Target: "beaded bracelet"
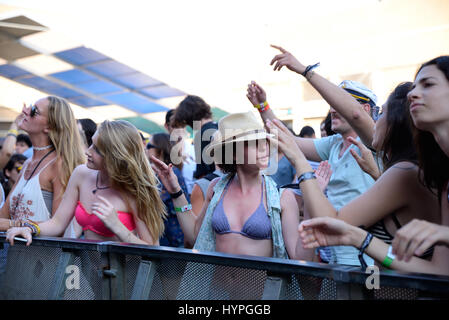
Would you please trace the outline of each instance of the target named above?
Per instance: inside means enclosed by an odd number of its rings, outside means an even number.
[[[258,109],[259,112],[263,112],[269,109],[270,108],[268,103],[266,100],[265,102],[258,104],[254,105],[255,108]]]
[[[31,230],[32,231],[32,235],[38,236],[40,233],[40,226],[39,228],[38,224],[28,222],[24,222],[23,225],[25,227],[29,227]]]

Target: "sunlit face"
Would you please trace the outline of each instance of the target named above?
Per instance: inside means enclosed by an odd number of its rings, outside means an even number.
[[[437,125],[447,123],[449,120],[449,82],[441,70],[440,70],[434,65],[428,65],[430,66],[423,67],[416,77],[412,90],[408,93],[408,98],[410,102],[410,110],[411,116],[416,127],[422,130],[429,131]]]
[[[18,125],[19,129],[23,130],[29,134],[37,133],[41,132],[48,127],[48,112],[49,102],[47,98],[42,98],[34,104],[27,107],[23,107],[22,111],[23,117]]]
[[[330,109],[331,117],[331,127],[333,131],[340,134],[344,134],[351,130],[351,128],[349,124],[336,110],[331,107]]]
[[[266,139],[262,139],[258,140],[251,140],[244,144],[243,148],[244,156],[243,162],[236,156],[237,164],[245,164],[245,166],[250,166],[259,169],[257,170],[262,170],[268,167],[269,161],[269,150],[268,143]],[[237,147],[237,155],[239,154],[239,147]]]
[[[104,155],[102,155],[97,146],[98,137],[98,133],[97,132],[93,135],[92,139],[92,143],[86,151],[85,153],[87,157],[87,162],[86,164],[88,168],[96,170],[100,170],[100,169],[104,168]]]
[[[381,147],[384,141],[387,129],[387,117],[388,107],[386,102],[382,107],[382,111],[379,114],[378,120],[376,121],[374,129],[372,145],[377,151]]]

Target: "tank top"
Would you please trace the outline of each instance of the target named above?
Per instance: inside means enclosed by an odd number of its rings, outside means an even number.
[[[44,190],[41,190],[39,179],[40,174],[45,168],[56,160],[56,158],[50,161],[28,180],[24,179],[25,173],[21,176],[15,188],[11,193],[10,202],[10,215],[12,219],[24,220],[29,219],[37,222],[46,221],[51,218],[51,209],[48,208],[43,195]],[[45,190],[47,199],[49,195],[49,192]],[[28,164],[26,164],[23,170],[25,171]]]

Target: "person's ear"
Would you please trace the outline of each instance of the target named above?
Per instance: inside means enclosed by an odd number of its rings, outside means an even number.
[[[368,103],[363,103],[362,106],[366,113],[367,112],[369,114],[371,114],[371,105]]]
[[[9,179],[11,176],[10,175],[11,171],[7,169],[4,171],[5,176]]]

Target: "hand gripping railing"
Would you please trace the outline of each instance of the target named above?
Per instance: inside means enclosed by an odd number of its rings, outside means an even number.
[[[5,243],[5,235],[0,233],[0,259],[0,299],[172,299],[193,300],[212,299],[216,300],[269,299],[447,299],[449,295],[449,277],[384,271],[377,273],[372,270],[365,272],[356,267],[315,263],[300,261],[249,256],[233,255],[214,252],[199,252],[195,250],[157,246],[150,246],[98,241],[43,237],[35,237],[31,246],[27,247],[20,240],[12,247]]]

